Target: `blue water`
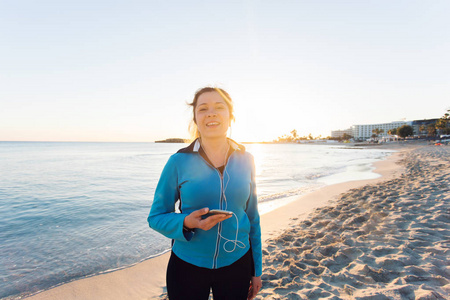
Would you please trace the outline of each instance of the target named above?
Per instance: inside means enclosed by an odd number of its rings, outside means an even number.
[[[0,298],[15,298],[42,290],[75,279],[131,265],[163,252],[169,248],[170,241],[149,229],[146,221],[159,175],[168,157],[184,145],[180,144],[130,143],[104,143],[0,142]],[[266,203],[280,201],[287,196],[303,194],[327,184],[351,180],[377,177],[371,171],[370,164],[385,157],[391,151],[375,149],[354,149],[333,145],[266,145],[254,144],[245,146],[255,156],[258,196],[262,206]]]

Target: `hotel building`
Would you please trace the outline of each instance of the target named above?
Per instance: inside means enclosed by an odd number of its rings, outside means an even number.
[[[423,119],[425,120],[403,121],[397,121],[389,123],[372,124],[364,125],[354,125],[350,128],[345,130],[341,130],[331,131],[331,137],[335,138],[342,137],[345,133],[352,136],[356,140],[366,140],[372,137],[374,129],[379,129],[384,131],[378,135],[379,138],[388,137],[388,132],[389,130],[398,128],[404,125],[410,125],[413,129],[413,133],[415,136],[426,135],[426,130],[421,132],[420,129],[421,126],[427,127],[428,126],[436,123],[439,119]]]
[[[411,126],[413,127],[414,135],[419,135],[417,136],[423,135],[421,136],[427,135],[427,130],[426,128],[430,125],[434,125],[440,119],[425,119],[423,120],[417,120],[410,122],[412,123]],[[420,131],[420,127],[424,125],[425,129],[424,131]]]
[[[383,132],[378,136],[381,137],[387,137],[388,135],[388,131],[391,129],[395,129],[400,127],[404,125],[411,125],[412,123],[413,122],[400,121],[396,121],[396,122],[376,124],[360,125],[354,125],[351,127],[352,131],[352,135],[354,139],[361,140],[365,140],[371,138],[373,134],[373,130],[378,129],[383,130]]]
[[[340,130],[331,131],[331,137],[334,138],[340,138],[344,136],[344,134],[346,134],[350,136],[353,136],[353,133],[352,128],[348,128],[350,129]]]

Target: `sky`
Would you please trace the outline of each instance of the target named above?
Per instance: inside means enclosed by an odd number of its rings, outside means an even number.
[[[186,103],[191,101],[197,89],[206,86],[218,86],[228,91],[235,104],[236,122],[232,125],[231,137],[239,142],[271,141],[296,129],[299,135],[329,136],[332,130],[345,129],[357,124],[389,123],[394,121],[439,118],[450,108],[450,1],[379,0],[329,1],[246,0],[242,1],[84,0],[40,0],[0,0],[0,141],[94,141],[147,142],[169,138],[189,138],[188,126],[193,114]]]

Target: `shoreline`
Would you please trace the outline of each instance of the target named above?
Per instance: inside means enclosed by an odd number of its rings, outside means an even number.
[[[31,300],[50,299],[156,299],[165,292],[165,271],[170,252],[162,254],[122,269],[75,280],[26,297]],[[375,168],[374,172],[382,176],[374,179],[352,181],[330,185],[305,195],[299,196],[290,203],[262,215],[261,220],[263,247],[267,240],[275,236],[290,226],[292,222],[304,219],[315,209],[326,205],[337,198],[343,192],[369,184],[375,184],[398,176],[405,170],[396,163],[404,156],[405,152],[414,149],[416,145],[396,145],[396,148],[386,144],[386,149],[400,150],[373,164]]]
[[[374,179],[354,180],[325,186],[317,190],[302,196],[291,202],[268,213],[268,217],[261,216],[262,236],[263,243],[269,238],[277,235],[284,231],[292,222],[305,219],[316,209],[324,206],[335,201],[339,195],[349,190],[359,188],[368,184],[377,184],[394,178],[401,175],[406,170],[397,163],[404,157],[406,151],[410,151],[414,148],[408,148],[403,151],[395,152],[387,157],[383,160],[372,163],[375,168],[373,172],[382,175]]]

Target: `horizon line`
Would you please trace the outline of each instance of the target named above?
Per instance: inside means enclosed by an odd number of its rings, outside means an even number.
[[[47,143],[155,143],[156,141],[160,141],[162,140],[144,141],[63,141],[65,140],[58,141],[38,140],[22,140],[18,141],[10,140],[0,140],[0,142],[11,143],[17,142],[30,143],[40,143],[38,142]],[[273,142],[271,141],[246,141],[242,142],[239,143],[262,143]]]

